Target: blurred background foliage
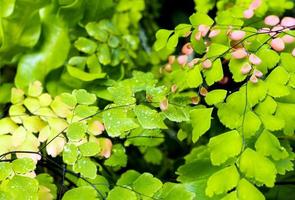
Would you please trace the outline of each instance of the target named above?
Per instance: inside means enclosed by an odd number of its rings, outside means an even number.
[[[238,4],[239,0],[223,0],[219,1],[211,0],[24,0],[8,1],[0,0],[0,10],[2,14],[0,18],[0,117],[7,115],[10,98],[10,91],[14,84],[19,87],[25,89],[32,80],[41,80],[45,85],[46,89],[51,95],[55,96],[63,92],[70,92],[75,88],[85,88],[105,101],[99,102],[102,108],[112,98],[106,87],[114,86],[120,80],[131,77],[131,72],[134,70],[154,72],[155,76],[159,75],[159,69],[174,50],[155,52],[152,47],[155,40],[155,33],[159,28],[172,29],[181,23],[189,23],[189,17],[196,11],[208,13],[211,18],[215,18],[217,10],[216,6],[221,10],[225,10],[234,4]],[[127,155],[134,159],[128,159],[127,168],[136,169],[140,172],[148,171],[165,181],[175,181],[176,177],[175,170],[184,162],[183,157],[190,152],[193,144],[179,142],[176,137],[177,126],[171,122],[170,127],[176,126],[175,130],[169,129],[165,135],[165,142],[158,148],[165,154],[161,165],[154,165],[152,160],[146,152],[144,159],[139,149],[131,146],[127,148]],[[277,199],[276,197],[283,187],[285,197],[293,198],[290,194],[295,187],[289,185],[285,187],[280,185],[269,192],[267,188],[263,188],[268,199]],[[278,14],[283,14],[291,1],[277,0],[270,0],[269,5],[273,7]],[[285,11],[284,15],[295,16],[295,9]],[[287,181],[295,181],[293,173]],[[211,131],[213,132],[218,125],[213,124]]]

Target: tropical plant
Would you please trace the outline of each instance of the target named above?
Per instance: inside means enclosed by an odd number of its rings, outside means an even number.
[[[295,18],[288,16],[294,4],[291,0],[264,1],[260,0],[195,0],[196,12],[189,17],[189,22],[179,24],[173,30],[159,29],[153,16],[146,11],[158,12],[159,2],[139,0],[48,0],[44,1],[22,0],[0,0],[0,66],[3,77],[0,81],[1,104],[0,135],[0,199],[61,199],[65,200],[80,199],[135,200],[139,199],[172,200],[214,199],[235,200],[291,199],[294,186],[295,72]]]

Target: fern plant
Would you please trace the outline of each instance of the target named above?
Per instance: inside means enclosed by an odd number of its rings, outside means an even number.
[[[243,200],[284,199],[292,198],[292,178],[294,174],[294,136],[295,104],[294,100],[295,60],[295,18],[284,15],[285,10],[293,8],[293,2],[286,0],[277,1],[247,0],[195,1],[197,11],[189,17],[189,23],[178,24],[174,30],[161,29],[157,31],[155,44],[150,48],[143,28],[138,24],[144,14],[144,9],[148,4],[141,0],[98,1],[5,1],[0,1],[0,42],[0,66],[5,70],[15,67],[14,85],[8,81],[0,86],[0,91],[8,95],[0,99],[7,109],[0,120],[0,199],[84,199],[131,200],[144,199],[167,200],[182,199],[186,200],[201,199]],[[19,34],[11,36],[8,31],[17,26]],[[21,18],[21,8],[32,15]],[[216,8],[215,17],[210,13]]]

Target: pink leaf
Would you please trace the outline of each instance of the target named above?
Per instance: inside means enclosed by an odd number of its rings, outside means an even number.
[[[254,75],[253,74],[250,78],[250,81],[253,83],[257,83],[258,82],[258,78]]]
[[[256,65],[262,64],[261,63],[261,59],[257,56],[254,54],[250,54],[249,59],[250,63]]]
[[[266,33],[270,32],[270,28],[265,27],[260,29],[259,28],[258,33]]]
[[[168,109],[168,104],[169,106],[168,99],[165,98],[165,99],[160,102],[160,107],[161,111],[164,111]]]
[[[252,3],[250,5],[250,9],[253,9],[254,10],[258,8],[261,4],[261,0],[256,0],[252,1]]]
[[[277,25],[280,21],[279,17],[275,15],[271,15],[267,16],[264,20],[264,22],[266,25],[273,26]]]
[[[198,41],[201,39],[202,35],[202,33],[201,32],[197,32],[195,35],[195,39]]]
[[[187,63],[188,57],[187,55],[180,55],[180,57],[179,55],[177,59],[179,64],[181,65],[185,65]]]
[[[279,52],[284,50],[285,49],[285,45],[284,41],[280,38],[276,38],[271,41],[271,46],[274,50]]]
[[[264,74],[260,71],[256,69],[255,69],[253,73],[256,77],[261,78],[263,75]]]
[[[230,39],[235,40],[235,41],[243,39],[245,36],[245,32],[240,30],[234,30],[236,31],[232,31],[229,36],[230,36]]]
[[[182,53],[186,55],[189,55],[193,53],[193,49],[191,45],[191,43],[186,43],[182,48]]]
[[[289,35],[284,35],[282,38],[282,39],[284,42],[285,43],[289,44],[294,42],[295,40],[295,38],[293,36]]]
[[[240,59],[244,58],[248,55],[245,49],[244,48],[240,48],[238,49],[233,52],[232,51],[232,56],[236,59]]]
[[[109,158],[111,155],[112,145],[112,141],[110,139],[106,138],[101,138],[100,143],[100,144],[102,148],[101,153],[100,151],[100,155],[106,158]]]
[[[295,25],[295,18],[291,17],[284,17],[281,21],[281,25],[284,27],[290,27]]]
[[[209,69],[212,67],[212,63],[211,60],[207,59],[202,63],[203,68],[205,69]]]
[[[188,63],[188,66],[191,68],[198,63],[200,59],[198,58],[194,58],[193,60]]]
[[[253,17],[254,13],[253,9],[248,9],[244,11],[243,14],[244,18],[249,19]]]
[[[212,38],[218,35],[221,31],[218,29],[213,29],[215,30],[211,30],[209,34],[209,38]]]
[[[46,150],[49,156],[50,154],[53,157],[55,157],[60,154],[63,150],[64,146],[66,142],[64,138],[62,137],[56,137],[55,139],[50,142],[52,143],[50,143],[46,146]]]
[[[198,31],[202,33],[201,34],[204,38],[206,36],[210,29],[210,27],[206,25],[201,25],[203,24],[199,25],[198,30],[200,30]]]
[[[252,68],[250,64],[248,63],[247,63],[243,65],[241,69],[241,73],[245,75],[249,73],[250,72]]]
[[[283,29],[284,31],[284,27],[283,27],[279,25],[277,26],[276,26],[271,29],[271,33],[268,34],[271,36],[273,36],[277,34],[277,33],[282,31]]]

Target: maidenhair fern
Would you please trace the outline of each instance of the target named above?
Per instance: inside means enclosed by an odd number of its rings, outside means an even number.
[[[205,1],[195,0],[197,12],[191,15],[188,23],[181,23],[172,30],[158,29],[153,47],[148,46],[145,30],[139,23],[147,15],[146,11],[151,3],[142,0],[76,1],[0,1],[0,66],[6,69],[15,65],[16,72],[13,84],[8,81],[0,87],[0,92],[8,95],[0,98],[0,103],[5,103],[5,107],[0,107],[3,116],[0,120],[0,199],[70,199],[145,200],[206,199],[239,200],[288,199],[288,193],[284,193],[294,174],[295,86],[295,18],[283,15],[285,11],[293,7],[292,1],[235,0]]]

